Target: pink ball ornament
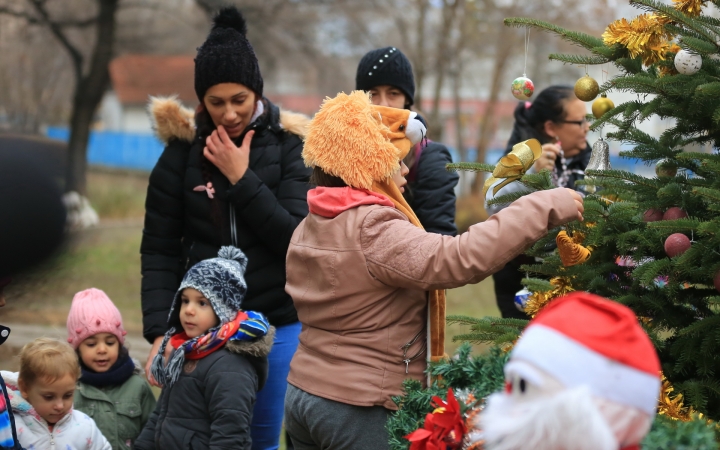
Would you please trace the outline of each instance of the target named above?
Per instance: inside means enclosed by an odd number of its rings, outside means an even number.
[[[661,210],[652,208],[647,210],[646,210],[643,215],[643,222],[653,222],[663,220],[663,213]]]
[[[662,215],[662,220],[674,220],[688,217],[688,214],[682,209],[678,207],[671,207]]]
[[[533,95],[534,91],[534,85],[532,81],[528,78],[523,76],[517,78],[512,82],[511,89],[512,95],[517,99],[523,101],[527,100]]]
[[[720,293],[720,271],[718,271],[715,275],[713,281],[714,286]]]
[[[664,244],[664,249],[667,255],[672,258],[673,257],[681,255],[690,248],[691,242],[689,238],[685,235],[681,233],[676,233],[669,235]]]

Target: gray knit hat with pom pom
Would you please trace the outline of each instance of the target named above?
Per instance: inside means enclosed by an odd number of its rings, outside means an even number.
[[[247,290],[244,274],[247,266],[247,258],[240,249],[230,246],[224,246],[220,250],[217,257],[201,261],[190,268],[184,277],[174,299],[169,316],[169,326],[180,327],[179,314],[182,291],[187,288],[193,288],[201,292],[210,303],[221,324],[234,320],[241,308],[243,300]]]
[[[257,58],[253,49],[246,37],[247,29],[246,22],[242,14],[234,7],[227,7],[220,10],[213,20],[214,24],[205,42],[199,47],[195,60],[195,88],[198,98],[202,104],[205,93],[210,87],[223,83],[237,83],[245,85],[261,98],[263,94],[263,80],[261,75]]]

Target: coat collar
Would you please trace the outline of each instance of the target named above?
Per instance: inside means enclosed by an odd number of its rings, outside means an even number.
[[[177,139],[192,142],[196,135],[195,112],[181,104],[175,95],[170,97],[151,97],[148,107],[148,111],[157,137],[166,144],[173,139]],[[284,130],[303,138],[306,133],[310,118],[302,114],[282,110],[267,99],[263,99],[267,107],[267,113],[257,120],[264,126],[276,132]]]
[[[228,341],[225,347],[229,352],[246,356],[255,357],[267,357],[269,354],[273,344],[276,330],[272,325],[269,329],[267,334],[260,339],[253,341],[242,341],[238,340]]]

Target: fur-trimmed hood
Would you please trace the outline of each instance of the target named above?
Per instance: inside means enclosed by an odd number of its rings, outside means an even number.
[[[267,357],[269,354],[273,344],[276,331],[275,327],[271,326],[268,330],[267,334],[260,339],[252,341],[246,341],[234,340],[228,341],[225,347],[229,352],[242,355],[256,357]]]
[[[148,112],[157,136],[165,145],[172,139],[178,139],[192,142],[196,134],[195,115],[194,111],[182,105],[176,96],[168,97],[151,97],[148,106]],[[304,139],[310,119],[306,115],[280,109],[278,123],[281,128]]]

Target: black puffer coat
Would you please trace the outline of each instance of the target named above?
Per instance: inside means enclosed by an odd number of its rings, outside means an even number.
[[[309,119],[302,115],[282,112],[265,99],[265,112],[249,127],[255,130],[251,145],[249,168],[241,180],[233,187],[217,168],[205,160],[202,154],[207,133],[201,125],[196,136],[192,114],[173,99],[153,99],[152,109],[158,136],[168,144],[151,174],[146,201],[146,212],[141,249],[142,297],[144,336],[150,341],[166,332],[169,310],[176,291],[187,269],[199,261],[217,256],[218,249],[224,245],[236,245],[249,257],[245,276],[248,288],[242,307],[263,313],[274,326],[297,322],[297,316],[291,299],[285,292],[285,258],[290,239],[297,225],[309,213],[306,198],[310,172],[301,159],[302,136]],[[207,192],[193,189],[205,185],[210,179],[214,188],[214,199],[210,199]],[[243,135],[234,141],[239,145]]]
[[[426,231],[446,235],[454,236],[458,233],[455,221],[456,199],[454,189],[458,182],[459,176],[456,172],[447,171],[445,165],[452,162],[452,158],[447,148],[439,143],[428,141],[427,145],[418,152],[418,147],[414,147],[416,162],[407,177],[408,184],[404,197],[415,213]]]
[[[270,333],[261,340],[254,342],[230,341],[222,348],[201,359],[186,361],[178,379],[171,387],[163,389],[155,409],[134,444],[136,450],[190,449],[194,450],[209,449],[251,449],[250,426],[257,392],[262,388],[267,378],[268,370],[267,358],[275,333]]]

